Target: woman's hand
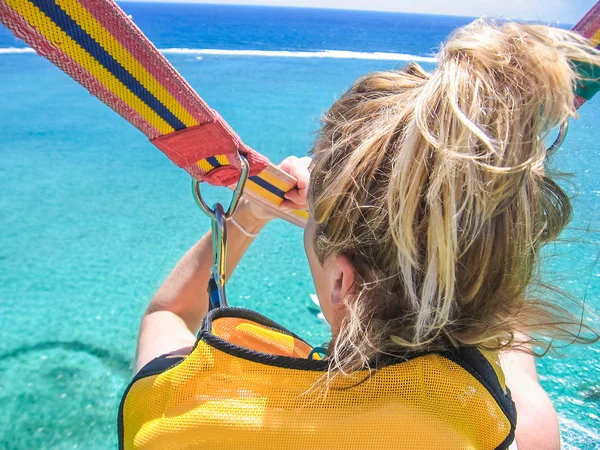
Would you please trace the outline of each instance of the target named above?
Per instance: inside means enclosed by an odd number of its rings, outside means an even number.
[[[279,166],[280,169],[297,179],[296,187],[289,191],[285,195],[285,199],[279,207],[282,211],[295,210],[301,210],[308,209],[307,200],[307,190],[309,183],[309,166],[312,161],[310,157],[305,157],[299,158],[295,156],[290,156],[282,161]],[[269,221],[278,217],[274,213],[253,202],[248,202],[248,207],[250,211],[258,220],[265,221]]]
[[[212,236],[208,232],[182,259],[153,298],[142,321],[138,342],[137,368],[140,369],[151,360],[161,355],[187,348],[186,353],[192,348],[196,341],[195,335],[209,307],[209,301],[206,289],[210,278],[212,263]],[[234,216],[238,224],[237,228],[232,226],[229,231],[227,261],[228,275],[231,275],[252,241],[252,235],[256,235],[268,221],[276,217],[274,213],[253,203],[243,200]],[[297,186],[287,193],[280,209],[307,209],[307,189],[309,181],[308,167],[312,159],[307,158],[288,157],[280,165],[281,169],[297,179]],[[238,230],[240,226],[245,232]]]

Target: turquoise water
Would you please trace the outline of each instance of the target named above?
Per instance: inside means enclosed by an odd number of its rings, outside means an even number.
[[[0,449],[104,449],[116,447],[116,416],[119,399],[132,374],[131,367],[140,316],[156,289],[185,251],[208,229],[208,222],[192,201],[189,176],[175,167],[137,131],[66,76],[35,54],[0,53],[0,385]],[[319,59],[200,55],[185,53],[168,55],[174,65],[213,108],[217,108],[248,144],[277,161],[290,154],[305,155],[321,114],[356,77],[369,71],[396,68],[398,61],[323,58]],[[199,39],[186,41],[193,29],[171,35],[164,32],[184,15],[170,9],[172,16],[162,15],[162,30],[144,28],[158,12],[144,5],[129,6],[142,27],[161,47],[247,49],[386,51],[426,56],[451,28],[466,23],[465,19],[355,13],[345,21],[312,11],[318,18],[310,29],[268,26],[268,39],[258,33],[252,21],[263,23],[274,10],[239,15],[241,37],[223,37],[218,30],[203,30],[219,36],[203,46]],[[273,222],[261,233],[229,284],[230,304],[259,310],[318,345],[329,337],[326,326],[309,310],[312,283],[302,248],[301,231],[289,224]],[[555,157],[554,166],[575,174],[569,187],[575,199],[575,219],[567,237],[579,237],[579,242],[564,242],[549,250],[558,255],[546,261],[546,277],[583,299],[596,313],[600,308],[600,271],[597,242],[600,218],[600,132],[596,125],[600,104],[599,100],[583,107],[581,120],[572,124],[567,142]],[[539,362],[540,375],[559,412],[565,448],[597,449],[600,438],[600,346],[567,348],[560,357],[547,357]],[[349,22],[365,36],[365,49],[358,38],[348,40],[339,24]],[[19,46],[15,42],[0,30],[0,47]],[[279,15],[293,22],[293,10],[275,10]],[[197,15],[219,12],[192,8]],[[331,33],[330,23],[337,23],[339,34]],[[379,27],[367,26],[378,19]]]

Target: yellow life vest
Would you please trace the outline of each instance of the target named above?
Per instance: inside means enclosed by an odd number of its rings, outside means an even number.
[[[478,449],[507,448],[513,442],[516,422],[515,409],[495,355],[482,353],[474,348],[462,348],[447,354],[430,354],[397,361],[378,369],[335,378],[328,391],[320,387],[328,367],[327,361],[307,359],[312,349],[308,344],[276,323],[255,312],[241,309],[224,308],[211,311],[205,319],[195,347],[188,356],[166,355],[156,359],[139,372],[124,394],[119,411],[120,449],[277,450],[297,450]]]

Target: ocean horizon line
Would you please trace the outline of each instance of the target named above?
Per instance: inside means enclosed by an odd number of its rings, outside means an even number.
[[[429,63],[437,63],[436,57],[401,53],[383,52],[361,52],[345,50],[327,50],[305,51],[275,50],[248,50],[214,49],[172,48],[165,48],[158,50],[165,55],[228,56],[253,57],[306,58],[349,59],[376,60],[401,61],[411,61]],[[29,47],[7,47],[5,48],[0,48],[0,54],[22,54],[35,53],[35,50]]]
[[[327,11],[357,13],[420,16],[443,17],[474,20],[483,17],[504,20],[511,20],[543,24],[550,24],[556,26],[572,28],[579,19],[577,16],[563,20],[559,17],[546,18],[544,19],[537,16],[533,17],[511,17],[499,12],[493,13],[482,13],[473,15],[470,13],[456,13],[448,11],[442,13],[430,11],[399,10],[393,9],[344,6],[345,7],[295,4],[275,4],[259,1],[250,4],[231,1],[224,3],[219,3],[215,0],[208,1],[198,0],[116,0],[116,4],[139,4],[199,6],[217,7],[262,8],[275,9]]]
[[[116,0],[116,4],[147,4],[170,5],[187,5],[215,7],[263,8],[272,9],[305,10],[341,12],[360,13],[366,13],[394,15],[401,15],[424,16],[476,19],[480,16],[475,16],[450,13],[445,14],[441,14],[433,12],[427,12],[405,11],[397,10],[347,6],[343,7],[293,4],[277,4],[257,2],[258,3],[240,3],[230,2],[220,3],[215,0],[210,1],[180,0]]]

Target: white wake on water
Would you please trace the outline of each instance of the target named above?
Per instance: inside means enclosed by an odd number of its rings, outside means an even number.
[[[0,54],[18,54],[31,53],[35,53],[35,52],[32,48],[26,47],[28,48],[18,48],[10,47],[8,48],[0,48]]]
[[[278,57],[291,58],[315,58],[348,59],[380,60],[403,61],[409,61],[433,63],[437,61],[435,57],[431,56],[423,56],[399,53],[373,52],[360,52],[337,50],[307,51],[246,50],[201,49],[179,48],[168,48],[159,50],[164,54],[201,55],[230,56]]]
[[[320,311],[321,309],[320,303],[316,294],[310,294],[311,299],[314,304],[319,310]],[[324,314],[321,312],[318,312],[317,315],[318,318],[322,320],[325,320]]]
[[[398,61],[410,61],[430,63],[436,63],[436,58],[432,56],[423,56],[399,53],[375,52],[361,52],[337,50],[307,51],[246,50],[201,49],[179,48],[168,48],[164,49],[160,49],[161,53],[169,55],[200,55],[233,56],[268,57],[291,58],[318,58],[341,59],[381,60]],[[7,48],[0,48],[0,54],[17,54],[36,53],[33,49],[28,47],[24,48],[9,47]]]
[[[599,433],[580,424],[574,420],[569,419],[559,415],[559,422],[562,428],[562,432],[567,434],[572,433],[574,438],[568,440],[575,440],[575,441],[583,439],[587,442],[589,439],[589,443],[600,442],[600,435]],[[563,442],[563,448],[566,450],[575,450],[578,448]]]

